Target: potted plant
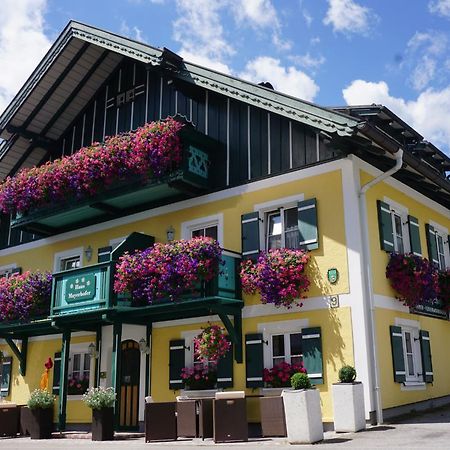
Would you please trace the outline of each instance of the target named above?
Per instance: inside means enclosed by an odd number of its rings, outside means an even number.
[[[301,444],[314,443],[323,440],[323,431],[322,416],[320,402],[320,395],[318,390],[312,387],[311,382],[306,373],[295,373],[291,378],[291,383],[292,389],[287,389],[283,390],[282,395],[285,411],[286,425],[288,442],[291,444]]]
[[[261,297],[261,304],[271,303],[278,307],[283,306],[290,309],[293,305],[302,306],[301,299],[306,298],[306,293],[309,289],[310,281],[305,271],[310,257],[308,253],[302,250],[282,249],[273,249],[266,252],[261,252],[257,261],[255,262],[248,260],[242,262],[240,273],[243,291],[248,294],[260,293]]]
[[[97,441],[114,440],[114,407],[116,399],[116,394],[113,387],[108,388],[98,387],[96,388],[91,388],[83,395],[83,399],[87,406],[92,409],[92,440]]]
[[[30,419],[29,427],[29,431],[31,439],[47,439],[51,438],[53,423],[53,408],[55,397],[48,391],[44,389],[37,389],[32,392],[27,405],[30,410],[29,421]]]
[[[333,394],[334,424],[334,428],[336,432],[356,432],[366,428],[363,383],[355,381],[356,377],[356,371],[353,366],[345,365],[339,371],[339,382],[333,384],[332,390]]]

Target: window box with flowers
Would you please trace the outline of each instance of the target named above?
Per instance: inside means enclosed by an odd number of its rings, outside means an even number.
[[[42,318],[48,316],[50,309],[50,304],[52,280],[52,275],[49,273],[33,272],[25,272],[25,273],[7,278],[0,278],[0,321],[5,322],[28,322],[34,319]]]
[[[114,289],[117,294],[130,293],[135,306],[170,300],[171,301],[182,300],[184,295],[190,297],[202,289],[202,282],[207,282],[213,279],[219,272],[222,251],[218,242],[206,237],[197,237],[189,240],[174,241],[167,244],[159,243],[143,251],[136,252],[131,255],[127,253],[119,259],[115,276]]]
[[[51,234],[53,229],[73,229],[85,220],[104,220],[107,216],[104,207],[114,208],[117,214],[126,214],[130,207],[135,208],[148,202],[150,198],[164,198],[173,195],[173,189],[183,192],[195,189],[201,190],[207,188],[209,183],[209,165],[208,148],[212,145],[208,137],[201,138],[193,128],[171,118],[165,120],[148,123],[136,130],[107,138],[103,143],[96,142],[72,154],[37,167],[21,170],[16,176],[7,178],[0,186],[0,210],[15,217],[12,223],[12,228],[25,229],[33,220],[34,226],[42,225],[42,229]],[[97,206],[101,202],[103,209]]]

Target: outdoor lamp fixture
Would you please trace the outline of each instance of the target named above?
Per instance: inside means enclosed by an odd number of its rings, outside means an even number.
[[[92,343],[90,343],[88,347],[88,354],[89,354],[91,358],[97,359],[99,357],[99,353],[96,349],[96,346]]]
[[[146,354],[148,355],[150,352],[150,348],[147,344],[147,343],[146,339],[142,338],[141,339],[139,342],[139,349],[141,353]]]
[[[85,256],[87,260],[87,261],[91,261],[93,254],[93,250],[91,246],[89,244],[88,246],[84,251]]]
[[[167,237],[167,241],[170,242],[174,240],[175,234],[175,230],[171,224],[167,229],[166,231]]]

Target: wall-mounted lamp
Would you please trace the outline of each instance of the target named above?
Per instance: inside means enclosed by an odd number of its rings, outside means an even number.
[[[146,354],[150,354],[150,348],[147,344],[147,343],[146,339],[142,338],[141,339],[139,342],[139,349],[141,353]]]
[[[166,231],[167,237],[167,241],[170,242],[174,240],[175,234],[175,230],[172,225],[168,227]]]
[[[88,246],[84,251],[85,256],[87,261],[91,261],[93,254],[93,250],[91,246],[89,244]]]
[[[99,353],[96,348],[96,346],[92,343],[90,343],[88,347],[88,354],[89,354],[91,358],[95,358],[96,360],[99,356]]]

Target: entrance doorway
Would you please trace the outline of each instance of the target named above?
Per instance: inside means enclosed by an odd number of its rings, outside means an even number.
[[[121,348],[121,355],[120,400],[119,398],[120,412],[119,425],[121,430],[137,430],[139,425],[138,421],[139,415],[139,392],[140,370],[140,358],[141,356],[138,342],[131,340],[122,341]]]

